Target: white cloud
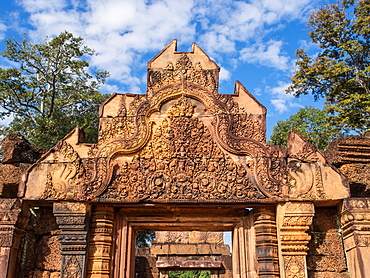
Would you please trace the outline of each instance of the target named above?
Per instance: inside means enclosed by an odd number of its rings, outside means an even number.
[[[241,55],[241,59],[245,61],[250,63],[254,63],[276,68],[280,70],[285,70],[289,68],[289,64],[290,60],[289,57],[284,54],[282,50],[283,42],[281,41],[273,41],[271,40],[265,44],[260,43],[255,45],[251,47],[246,47],[240,51]]]
[[[231,74],[230,72],[223,67],[220,68],[220,73],[219,77],[220,81],[229,80],[230,80]]]
[[[274,107],[279,113],[282,113],[288,110],[289,108],[294,107],[299,107],[300,105],[293,101],[295,98],[292,94],[288,94],[287,95],[286,90],[290,84],[290,83],[283,82],[279,81],[277,87],[271,88],[269,90],[271,94],[271,103]]]
[[[6,24],[0,23],[0,40],[3,40],[5,37],[5,31],[7,30],[7,26],[5,25]]]
[[[99,55],[92,58],[91,65],[111,72],[110,80],[122,84],[123,90],[136,92],[143,82],[140,78],[134,76],[135,67],[145,67],[146,61],[141,60],[146,53],[158,51],[173,39],[178,39],[180,45],[190,45],[194,40],[209,54],[216,57],[219,63],[226,62],[220,54],[226,53],[229,61],[241,60],[260,64],[282,70],[288,69],[289,58],[282,51],[283,41],[265,39],[267,35],[275,29],[277,25],[282,26],[287,22],[304,16],[312,1],[308,0],[258,0],[242,1],[220,0],[184,0],[180,1],[166,0],[158,0],[152,1],[139,0],[19,0],[25,11],[29,13],[29,22],[35,29],[30,34],[32,39],[40,41],[46,36],[56,35],[66,30],[77,36],[85,38],[87,45],[95,49]],[[231,76],[227,70],[220,74],[222,79],[226,80]]]
[[[35,13],[40,11],[44,11],[48,10],[49,11],[62,9],[67,5],[66,0],[22,0],[20,2],[27,12],[31,13]]]

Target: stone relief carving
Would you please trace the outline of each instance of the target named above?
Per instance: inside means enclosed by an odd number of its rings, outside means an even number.
[[[289,193],[289,197],[293,199],[308,200],[329,199],[328,194],[333,198],[336,194],[338,199],[344,198],[349,196],[348,184],[346,182],[344,176],[328,164],[322,153],[318,150],[309,142],[295,131],[292,131],[289,136],[288,143],[288,154],[287,165],[288,179],[290,184]],[[332,186],[337,183],[340,186]]]
[[[83,164],[81,163],[81,159],[77,153],[72,146],[65,141],[61,141],[57,147],[64,163],[61,163],[56,169],[52,171],[47,173],[45,190],[42,197],[45,199],[72,199],[76,198],[79,191],[78,184],[84,172]]]
[[[288,278],[306,278],[305,271],[305,256],[284,256],[284,261],[285,277]]]
[[[39,163],[30,170],[43,175],[43,195],[28,193],[31,199],[66,200],[84,201],[101,200],[108,202],[141,202],[146,200],[162,202],[180,201],[195,202],[229,202],[242,201],[259,202],[268,200],[281,201],[290,198],[301,200],[328,199],[333,192],[341,197],[347,193],[346,189],[328,192],[325,186],[325,178],[331,170],[327,166],[323,157],[312,145],[299,143],[296,138],[292,139],[294,147],[287,152],[283,147],[270,146],[266,143],[265,124],[265,108],[237,83],[234,95],[218,94],[218,77],[219,67],[197,47],[197,54],[172,52],[167,48],[148,63],[148,90],[146,95],[115,94],[104,103],[100,111],[101,117],[97,144],[84,144],[72,138],[62,140],[55,148],[41,159]],[[37,174],[33,174],[31,182],[26,176],[24,184],[36,184]],[[338,184],[344,183],[337,176]]]
[[[87,228],[87,219],[89,211],[87,203],[69,202],[54,202],[53,207],[53,212],[56,218],[56,221],[61,231],[57,238],[61,244],[62,264],[62,278],[72,278],[84,277],[87,243],[87,237],[88,233]]]
[[[168,62],[167,67],[162,70],[154,70],[149,72],[148,85],[148,90],[152,92],[169,85],[182,82],[184,80],[201,86],[205,88],[210,92],[217,92],[218,82],[218,70],[203,70],[200,62],[196,62],[195,66],[189,58],[187,54],[183,53],[177,61],[173,64],[172,62]]]
[[[113,165],[114,171],[112,182],[101,198],[114,198],[118,201],[127,200],[157,199],[188,200],[196,199],[211,200],[241,200],[246,198],[253,199],[266,198],[253,184],[251,169],[247,165],[237,164],[219,148],[212,138],[208,128],[194,115],[194,109],[188,100],[184,97],[178,100],[168,112],[167,116],[153,134],[149,144],[136,156],[132,160],[121,163],[117,162]]]
[[[220,138],[215,137],[209,129],[218,129],[222,123],[225,133],[232,125],[232,120],[227,113],[222,114],[223,121],[211,120],[212,126],[208,128],[194,113],[194,108],[184,93],[168,111],[167,116],[156,129],[141,116],[142,127],[126,134],[142,134],[137,136],[122,138],[120,129],[128,125],[122,124],[114,129],[112,125],[106,124],[105,128],[110,127],[110,134],[101,132],[102,145],[94,150],[95,156],[94,162],[82,160],[69,144],[61,142],[60,151],[69,164],[64,164],[55,171],[48,173],[46,187],[43,198],[68,199],[68,191],[75,198],[80,195],[90,199],[97,197],[111,201],[138,201],[147,199],[158,200],[170,199],[175,200],[227,200],[234,201],[248,199],[262,199],[274,196],[278,197],[281,193],[280,183],[284,183],[284,170],[280,160],[275,160],[275,164],[270,163],[266,144],[259,142],[261,138],[251,139],[241,136],[241,128],[234,125],[235,136]],[[238,149],[233,152],[244,154],[243,162],[239,161],[235,162],[219,145],[230,144],[231,140]],[[143,145],[131,159],[122,160],[122,157],[134,151],[128,147],[133,146],[135,141],[141,141]],[[124,123],[126,111],[124,97],[122,97],[119,112],[120,121]],[[263,133],[260,123],[256,120],[250,135]],[[138,109],[152,109],[145,104],[135,104],[136,114]],[[238,105],[229,101],[228,107],[235,107],[239,111]],[[214,104],[219,100],[213,100],[212,106],[222,107],[222,104]],[[240,145],[236,145],[238,140],[245,141]],[[273,166],[275,172],[268,173]],[[245,121],[246,114],[243,115]],[[219,142],[223,140],[228,142]]]
[[[64,265],[62,271],[63,274],[62,275],[63,278],[70,278],[83,277],[83,268],[82,266],[84,262],[83,261],[84,257],[76,255],[72,255],[70,256],[66,256]]]
[[[322,177],[322,166],[318,163],[307,163],[297,160],[291,160],[288,165],[288,170],[290,181],[290,196],[294,198],[302,198],[307,200],[319,198],[324,200],[325,196],[324,187]]]

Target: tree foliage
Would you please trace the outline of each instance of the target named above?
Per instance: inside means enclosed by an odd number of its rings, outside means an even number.
[[[309,106],[305,106],[307,107],[302,108],[296,113],[292,115],[285,121],[279,120],[276,125],[273,129],[273,133],[271,134],[269,143],[275,145],[279,145],[286,146],[286,144],[290,130],[293,129],[297,131],[308,140],[312,143],[320,150],[325,150],[329,142],[336,137],[338,137],[340,134],[337,129],[328,123],[327,117],[324,111]]]
[[[92,74],[88,72],[89,63],[84,59],[88,56],[94,55],[94,51],[83,44],[83,38],[73,36],[70,32],[63,32],[58,36],[39,44],[33,44],[24,38],[20,41],[12,40],[6,40],[6,50],[3,51],[2,56],[8,59],[17,66],[13,68],[0,68],[0,105],[3,110],[0,114],[2,118],[13,114],[14,118],[8,128],[3,128],[3,132],[14,132],[21,133],[34,144],[45,147],[50,147],[67,134],[77,125],[84,127],[88,140],[92,140],[97,137],[98,113],[97,108],[107,98],[98,91],[99,85],[103,83],[108,75],[107,72],[97,71]]]
[[[136,247],[138,248],[142,248],[149,247],[150,245],[150,241],[154,240],[155,238],[155,232],[153,231],[140,231],[136,232]]]
[[[328,114],[330,122],[339,129],[343,129],[361,134],[365,133],[370,127],[370,18],[370,0],[342,0],[337,4],[329,4],[319,9],[311,15],[308,24],[310,30],[309,35],[312,41],[320,50],[316,57],[310,57],[303,48],[296,51],[296,56],[300,59],[296,62],[297,68],[292,79],[292,84],[287,91],[297,96],[308,94],[312,94],[316,100],[320,98],[325,98],[325,110]]]

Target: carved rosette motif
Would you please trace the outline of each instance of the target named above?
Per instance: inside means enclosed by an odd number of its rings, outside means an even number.
[[[119,201],[136,201],[145,199],[164,200],[200,200],[209,201],[255,199],[265,198],[267,197],[252,184],[256,183],[251,179],[251,171],[247,165],[235,163],[232,158],[225,154],[214,141],[208,129],[199,118],[195,117],[193,108],[187,98],[183,97],[178,100],[169,111],[168,115],[154,132],[148,145],[129,161],[113,164],[114,171],[112,181],[107,190],[101,195],[100,199],[109,199]]]
[[[313,203],[307,202],[288,202],[278,207],[277,215],[279,216],[279,235],[281,254],[281,258],[283,262],[282,269],[281,268],[282,277],[288,277],[307,278],[306,261],[306,257],[308,249],[308,244],[310,240],[311,236],[307,234],[310,224],[311,226],[314,213],[314,207]]]
[[[57,202],[59,203],[54,203],[53,212],[56,217],[56,220],[61,232],[58,237],[61,244],[62,263],[61,270],[61,278],[74,278],[85,277],[85,267],[87,243],[87,225],[88,207],[85,203],[71,202]]]

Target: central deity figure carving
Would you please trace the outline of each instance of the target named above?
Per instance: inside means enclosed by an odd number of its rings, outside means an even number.
[[[102,198],[117,198],[134,201],[147,199],[180,200],[198,199],[207,200],[231,199],[236,200],[246,198],[256,199],[265,197],[252,186],[250,171],[247,167],[239,163],[235,163],[232,158],[224,153],[214,141],[208,129],[198,117],[194,116],[194,108],[189,100],[181,96],[177,101],[168,111],[160,126],[156,128],[149,143],[130,161],[115,166],[113,182],[108,187]]]

